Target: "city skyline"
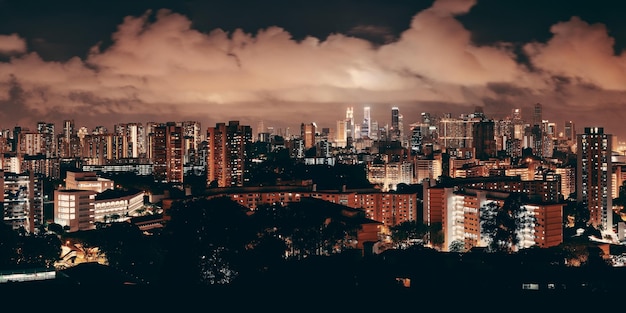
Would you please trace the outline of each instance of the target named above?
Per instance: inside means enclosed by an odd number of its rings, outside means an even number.
[[[566,1],[526,1],[513,6],[491,1],[438,0],[434,1],[381,1],[328,3],[267,1],[262,4],[244,1],[183,2],[173,1],[149,1],[86,3],[75,1],[49,2],[8,0],[0,3],[0,128],[33,127],[40,121],[60,124],[64,119],[75,119],[77,127],[112,126],[117,123],[198,120],[204,129],[233,119],[255,128],[260,121],[275,128],[288,128],[297,135],[300,123],[316,122],[319,126],[334,128],[349,106],[355,108],[354,120],[360,123],[364,106],[372,107],[371,120],[382,126],[391,123],[391,107],[399,107],[405,127],[419,121],[421,112],[458,115],[471,113],[479,105],[488,117],[502,118],[518,107],[529,121],[533,104],[542,103],[544,118],[556,123],[560,132],[566,121],[573,120],[579,132],[583,127],[598,126],[621,139],[626,133],[620,125],[626,117],[623,109],[626,92],[626,60],[622,52],[626,42],[626,26],[616,13],[615,4],[601,1],[588,4]]]

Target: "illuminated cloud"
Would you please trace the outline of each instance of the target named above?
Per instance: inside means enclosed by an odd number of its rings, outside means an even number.
[[[239,29],[229,33],[219,29],[204,33],[193,28],[191,20],[183,15],[166,10],[125,17],[111,37],[111,44],[93,46],[86,58],[75,57],[65,62],[46,61],[34,52],[27,52],[25,41],[17,35],[0,36],[0,53],[11,54],[10,59],[0,63],[0,105],[19,107],[31,121],[75,114],[88,123],[88,116],[92,116],[92,123],[128,121],[142,117],[164,121],[191,117],[222,122],[236,118],[249,123],[262,119],[296,125],[314,119],[323,125],[333,127],[348,105],[357,107],[366,103],[387,113],[391,105],[399,105],[408,124],[418,120],[420,112],[452,109],[471,110],[476,106],[490,106],[486,112],[508,113],[512,106],[521,107],[541,102],[548,113],[553,105],[581,116],[599,107],[621,105],[626,84],[624,56],[613,52],[614,43],[603,24],[591,25],[577,18],[552,26],[553,37],[546,42],[527,43],[524,47],[530,66],[519,62],[512,43],[479,46],[472,42],[472,34],[456,19],[460,15],[468,13],[477,1],[440,0],[414,16],[408,29],[392,40],[384,28],[363,25],[345,34],[334,34],[324,38],[307,37],[297,41],[285,28],[269,27],[250,34]],[[365,39],[367,34],[387,39],[377,45]],[[0,116],[3,122],[15,122],[6,109]]]
[[[551,29],[553,36],[547,43],[530,43],[525,46],[525,50],[528,54],[534,66],[551,74],[570,78],[584,84],[592,84],[607,90],[626,90],[626,56],[622,53],[615,55],[614,50],[614,39],[609,36],[606,27],[602,24],[589,24],[577,17],[573,17],[568,21],[553,25]]]
[[[26,42],[20,37],[17,34],[5,35],[0,34],[0,55],[4,54],[5,55],[9,55],[18,53],[22,53],[26,52]]]

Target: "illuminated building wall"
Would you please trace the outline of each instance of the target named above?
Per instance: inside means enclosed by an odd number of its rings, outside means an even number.
[[[43,215],[43,178],[41,175],[27,172],[19,174],[4,171],[0,178],[0,182],[3,189],[1,196],[3,211],[3,221],[15,230],[23,226],[25,230],[31,233],[35,233],[40,226],[44,224]]]
[[[250,126],[244,125],[240,125],[238,121],[229,121],[229,124],[221,123],[217,123],[215,127],[211,127],[207,128],[207,184],[216,183],[218,187],[227,187],[244,186],[249,179],[249,169],[248,167],[250,155],[249,151],[252,140],[252,131]]]
[[[90,230],[95,229],[94,218],[95,220],[95,210],[94,203],[97,192],[92,190],[83,190],[63,189],[63,190],[54,190],[54,222],[63,226],[69,226],[69,232],[72,232],[82,230]]]
[[[94,222],[106,222],[115,215],[123,217],[143,207],[145,192],[136,190],[132,191],[108,190],[96,195],[93,203],[94,205]]]
[[[66,174],[65,185],[65,189],[86,190],[91,190],[95,191],[99,193],[104,191],[108,189],[114,189],[114,181],[107,179],[98,177],[95,172],[81,172],[67,171]]]
[[[153,161],[154,166],[153,168],[155,181],[170,183],[182,184],[184,178],[183,165],[183,135],[181,127],[172,122],[160,125],[154,129]]]
[[[577,135],[577,201],[588,208],[590,213],[590,222],[593,226],[602,228],[604,230],[609,231],[613,229],[612,213],[612,181],[611,177],[612,171],[612,135],[604,133],[604,129],[600,127],[586,127],[583,134]]]
[[[375,184],[379,184],[384,192],[392,190],[396,190],[397,185],[401,183],[407,184],[411,184],[413,179],[413,165],[409,162],[390,162],[392,163],[379,164],[369,163],[367,166],[367,176],[370,183]]]

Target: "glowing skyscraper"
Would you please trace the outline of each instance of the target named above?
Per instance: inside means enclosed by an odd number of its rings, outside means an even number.
[[[604,133],[603,127],[585,127],[583,134],[577,135],[577,186],[576,190],[577,194],[577,202],[588,208],[589,212],[589,221],[593,226],[601,228],[606,231],[611,231],[613,226],[612,195],[612,135]]]
[[[369,106],[365,106],[367,107],[364,107],[364,116],[362,125],[361,130],[361,137],[371,138],[371,133],[370,135],[371,127],[371,118],[370,114],[371,114]]]

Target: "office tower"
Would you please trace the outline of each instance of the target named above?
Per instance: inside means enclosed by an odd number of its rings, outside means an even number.
[[[608,231],[612,231],[613,224],[612,219],[612,181],[611,177],[612,173],[612,161],[611,157],[612,149],[612,135],[604,133],[603,127],[584,127],[584,134],[577,134],[577,185],[576,189],[577,195],[577,202],[588,208],[589,212],[589,220],[590,224],[603,230]]]
[[[473,143],[474,145],[476,158],[480,160],[487,160],[496,156],[497,152],[496,148],[495,133],[495,125],[494,121],[490,120],[482,120],[475,123],[473,129]]]
[[[20,132],[18,143],[19,141],[18,153],[21,155],[28,155],[32,156],[37,155],[45,155],[45,147],[44,134],[40,133],[30,132]]]
[[[566,121],[564,125],[564,138],[568,140],[573,140],[576,138],[576,134],[574,122],[572,121]]]
[[[452,118],[451,114],[447,113],[443,118],[439,119],[437,129],[438,133],[437,137],[440,145],[445,148],[472,148],[473,146],[472,139],[473,141],[473,125],[479,120],[467,118],[469,116],[462,116],[459,118]]]
[[[411,136],[410,145],[411,153],[415,155],[421,154],[423,150],[423,142],[424,134],[428,129],[428,125],[421,123],[411,124]]]
[[[185,164],[202,164],[198,158],[198,153],[200,145],[204,138],[203,134],[201,132],[201,123],[197,121],[184,121],[176,124],[182,128],[183,136],[183,152],[184,160]]]
[[[399,108],[394,106],[391,110],[391,125],[389,129],[389,133],[391,141],[395,141],[399,140],[400,136],[399,117]]]
[[[256,135],[254,136],[255,140],[259,140],[260,136],[259,138],[260,134],[267,132],[266,131],[265,126],[263,121],[261,120],[260,122],[259,120],[256,131]]]
[[[154,131],[153,160],[153,171],[155,181],[170,183],[182,184],[184,176],[183,167],[183,161],[182,148],[183,139],[182,128],[173,122],[170,122],[157,126]]]
[[[338,121],[337,122],[337,127],[335,141],[335,145],[338,147],[346,147],[347,143],[347,134],[348,136],[347,129],[347,125],[346,120],[340,120]]]
[[[121,158],[139,158],[141,154],[145,153],[145,135],[143,126],[139,123],[124,123],[120,124],[117,124],[113,127],[116,135],[120,136],[122,143],[122,147]]]
[[[542,106],[540,103],[536,103],[534,106],[533,111],[532,122],[531,126],[541,126],[543,121],[542,114]]]
[[[75,127],[74,120],[64,120],[63,123],[63,134],[66,141],[67,139],[68,143],[70,139],[75,133]]]
[[[370,138],[375,141],[376,140],[381,140],[386,139],[380,134],[382,133],[378,123],[377,121],[372,121],[371,124],[370,134]]]
[[[45,154],[47,158],[54,158],[56,155],[56,151],[55,128],[53,123],[37,122],[37,132],[43,134],[43,143]]]
[[[225,187],[244,186],[249,180],[249,163],[250,154],[249,150],[252,143],[252,130],[250,126],[244,125],[240,125],[238,121],[229,121],[229,124],[221,123],[217,123],[215,127],[211,127],[207,128],[207,186],[215,185],[218,187]]]
[[[370,108],[371,107],[368,106],[364,107],[364,113],[363,122],[361,128],[361,137],[364,138],[371,138],[370,129],[371,131],[371,118],[370,114],[371,114]]]
[[[400,141],[403,141],[404,137],[403,119],[403,115],[401,114],[399,114],[398,117],[398,132],[397,130],[398,136]]]
[[[542,152],[541,157],[548,158],[552,157],[554,150],[554,141],[557,137],[556,123],[550,122],[547,120],[542,120]]]
[[[16,230],[22,227],[29,233],[36,233],[39,227],[44,224],[43,203],[44,193],[43,186],[44,180],[42,175],[31,172],[18,173],[6,172],[0,172],[0,187],[4,188],[0,194],[3,213],[3,222]]]
[[[310,123],[306,124],[302,123],[301,126],[301,138],[304,142],[304,147],[305,149],[309,149],[315,146],[315,138],[317,127],[315,123]]]
[[[354,132],[355,132],[354,118],[353,107],[348,107],[346,111],[346,133],[347,133],[346,137],[354,139],[356,137]]]

